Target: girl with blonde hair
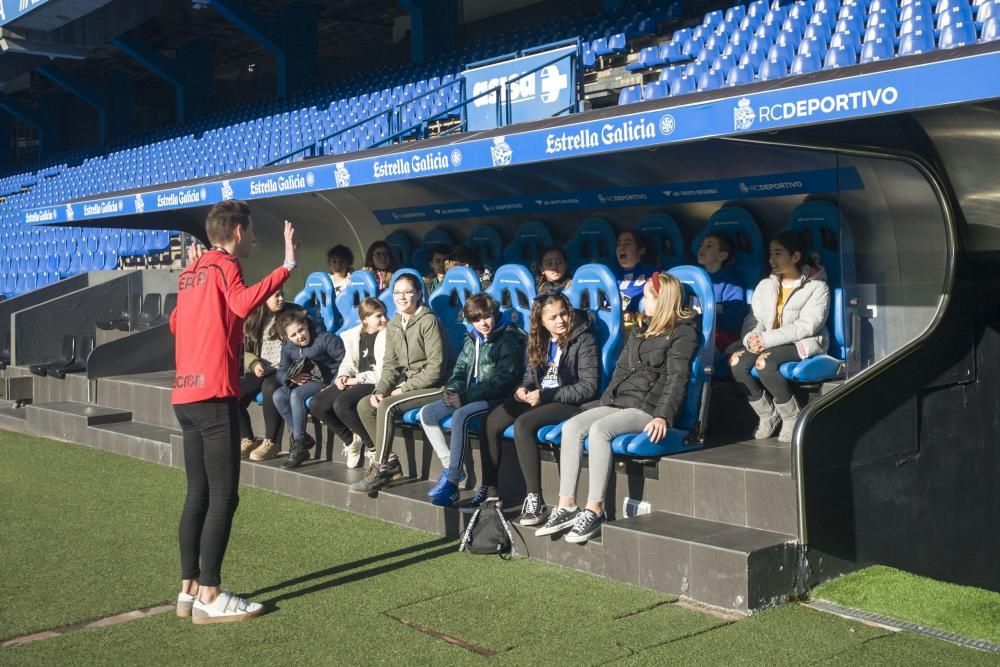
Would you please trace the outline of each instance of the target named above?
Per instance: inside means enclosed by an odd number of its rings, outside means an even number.
[[[684,292],[681,283],[671,274],[655,272],[644,285],[642,305],[645,320],[630,332],[611,379],[598,404],[585,405],[586,410],[563,425],[560,449],[560,501],[544,525],[535,532],[537,536],[551,535],[571,529],[565,540],[572,543],[583,543],[597,535],[606,519],[604,501],[612,464],[611,441],[623,433],[645,432],[654,444],[664,438],[684,399],[693,356],[697,350],[699,334],[694,322],[695,313],[684,305]],[[585,508],[577,508],[576,493],[583,443],[588,439],[589,490]]]

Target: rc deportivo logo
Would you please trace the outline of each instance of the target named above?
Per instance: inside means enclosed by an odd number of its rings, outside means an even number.
[[[747,130],[752,127],[756,119],[756,113],[750,105],[750,98],[744,97],[738,101],[737,107],[733,110],[734,130]]]
[[[234,198],[234,191],[231,185],[229,180],[223,180],[221,188],[221,196],[223,200],[229,200]]]
[[[350,173],[345,167],[343,162],[335,164],[335,180],[337,187],[343,188],[350,186]]]
[[[134,194],[134,206],[136,213],[140,214],[144,212],[144,201],[140,193]]]
[[[74,220],[74,212],[73,208],[71,204],[66,204],[65,208],[66,218],[70,221]]]
[[[568,87],[568,76],[559,72],[558,66],[550,65],[545,67],[540,71],[541,83],[541,99],[543,103],[551,103],[557,101],[560,92]]]

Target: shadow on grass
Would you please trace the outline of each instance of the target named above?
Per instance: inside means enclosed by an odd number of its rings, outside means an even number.
[[[317,582],[310,586],[297,590],[279,594],[261,602],[267,607],[273,609],[278,602],[325,590],[341,585],[351,583],[426,561],[454,553],[457,547],[454,539],[444,537],[432,541],[360,559],[296,577],[283,582],[259,589],[247,595],[251,598],[257,597],[291,587],[312,582]],[[341,577],[336,576],[379,563],[385,563],[377,567],[351,573]],[[400,561],[384,562],[408,555],[410,556]],[[320,581],[330,577],[335,578],[324,581]]]

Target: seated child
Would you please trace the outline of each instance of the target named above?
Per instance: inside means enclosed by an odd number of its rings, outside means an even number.
[[[511,395],[524,374],[525,333],[513,325],[499,323],[500,316],[497,302],[489,294],[481,293],[470,298],[464,305],[463,316],[472,325],[441,399],[425,405],[420,412],[420,419],[425,433],[444,468],[441,478],[428,494],[436,506],[452,506],[459,498],[459,484],[464,476],[464,456],[467,448],[468,424],[471,419],[485,413]],[[452,414],[450,445],[446,442],[440,421]]]
[[[370,245],[367,252],[363,269],[370,272],[376,280],[377,288],[380,292],[389,287],[392,275],[397,269],[390,246],[385,241],[376,241]]]
[[[572,281],[567,258],[564,251],[560,247],[553,246],[544,249],[540,255],[540,268],[536,285],[538,293],[549,292],[558,292],[568,287]]]
[[[617,237],[616,244],[616,258],[620,267],[616,274],[619,284],[622,302],[622,308],[626,315],[626,323],[631,325],[638,310],[639,299],[643,294],[644,286],[647,280],[657,269],[649,263],[643,261],[649,246],[641,234],[633,230],[622,231]]]
[[[446,271],[445,266],[445,262],[450,252],[449,248],[441,243],[432,248],[430,252],[429,261],[431,272],[424,277],[426,292],[428,296],[434,292],[440,285],[444,277]]]
[[[734,244],[727,235],[712,232],[706,235],[699,248],[697,261],[708,273],[711,279],[716,302],[716,348],[718,352],[725,353],[729,347],[740,340],[740,330],[748,309],[745,299],[745,291],[741,283],[741,278],[734,261]]]
[[[457,266],[466,266],[471,268],[476,272],[480,279],[481,285],[485,288],[492,280],[492,272],[488,267],[482,266],[476,252],[464,246],[456,246],[449,254],[445,260],[444,265],[446,271]]]
[[[347,247],[343,245],[336,245],[329,250],[327,254],[328,268],[329,275],[334,285],[335,295],[339,295],[350,283],[349,278],[351,272],[354,259],[352,251]]]
[[[320,326],[308,318],[303,311],[291,310],[278,315],[276,326],[283,341],[280,361],[276,374],[280,386],[275,392],[273,398],[275,406],[285,422],[291,429],[291,440],[288,458],[282,467],[291,468],[299,466],[308,456],[308,451],[315,443],[314,439],[306,433],[306,421],[308,413],[305,400],[333,382],[344,355],[344,347],[340,337],[327,332]]]

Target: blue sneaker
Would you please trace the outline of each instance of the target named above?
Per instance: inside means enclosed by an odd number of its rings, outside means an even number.
[[[446,479],[444,484],[439,493],[432,497],[432,504],[436,506],[447,507],[453,506],[459,500],[460,493],[457,485],[451,482]]]
[[[447,476],[448,472],[446,468],[441,473],[439,478],[435,484],[427,493],[427,497],[433,497],[439,494],[447,481]],[[466,474],[464,470],[460,473],[459,484],[466,479]]]
[[[425,494],[429,497],[434,497],[440,492],[447,481],[447,470],[443,470],[434,486]]]

